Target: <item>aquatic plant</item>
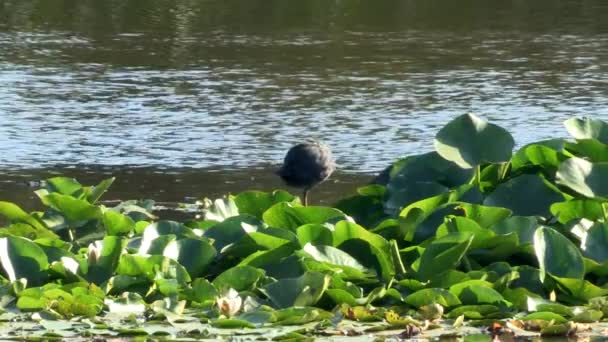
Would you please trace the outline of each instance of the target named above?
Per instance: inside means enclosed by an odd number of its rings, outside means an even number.
[[[83,186],[74,179],[58,177],[49,179],[36,193],[46,210],[27,213],[14,203],[0,202],[0,213],[10,222],[0,230],[1,299],[4,321],[22,317],[42,326],[41,333],[53,336],[161,334],[221,337],[242,328],[252,328],[251,335],[262,334],[269,338],[297,338],[312,334],[356,335],[386,329],[399,329],[404,338],[439,327],[454,335],[479,331],[471,327],[493,323],[487,332],[493,335],[509,330],[521,333],[526,330],[552,335],[579,334],[594,327],[583,324],[601,321],[608,312],[608,182],[608,124],[598,120],[572,119],[564,123],[574,140],[555,139],[531,143],[512,153],[514,141],[507,131],[468,113],[453,120],[437,133],[434,152],[406,157],[394,163],[382,183],[360,187],[357,194],[339,201],[334,207],[302,206],[300,199],[282,190],[272,192],[248,191],[206,203],[200,217],[187,223],[157,219],[151,201],[126,201],[110,208],[98,201],[114,180],[108,179],[95,186]],[[0,329],[0,334],[15,334],[13,325]]]

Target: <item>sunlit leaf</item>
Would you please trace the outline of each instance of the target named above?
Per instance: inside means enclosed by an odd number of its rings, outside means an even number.
[[[595,139],[599,141],[604,143],[608,143],[608,124],[600,120],[596,120],[588,118],[572,118],[565,121],[564,120],[564,124],[569,133],[576,139]]]
[[[511,157],[514,141],[511,135],[504,129],[496,125],[488,123],[473,114],[465,114],[454,119],[440,130],[437,134],[434,141],[436,151],[444,158],[453,162],[464,168],[472,168],[483,163],[490,162],[501,162],[508,161]]]
[[[592,163],[584,159],[573,157],[563,162],[558,169],[556,176],[556,182],[567,187],[580,194],[590,198],[608,198],[608,184],[605,180],[608,176],[608,162],[596,163]]]

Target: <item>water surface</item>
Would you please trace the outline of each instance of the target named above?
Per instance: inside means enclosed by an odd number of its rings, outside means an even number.
[[[366,175],[382,169],[397,157],[431,150],[435,131],[455,116],[472,111],[510,130],[519,145],[540,139],[567,136],[561,122],[569,117],[585,115],[608,120],[608,2],[602,0],[472,1],[422,0],[344,1],[214,0],[198,1],[142,0],[4,0],[0,2],[0,163],[3,170],[51,170],[59,166],[88,165],[138,170],[144,168],[163,170],[221,170],[240,178],[246,173],[238,171],[278,164],[289,146],[311,135],[330,143],[342,172]]]

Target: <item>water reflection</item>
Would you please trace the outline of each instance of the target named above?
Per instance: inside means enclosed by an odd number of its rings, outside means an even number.
[[[591,114],[608,120],[608,23],[604,19],[608,9],[606,1],[519,1],[503,2],[471,1],[300,1],[288,5],[281,1],[260,0],[186,1],[150,0],[144,1],[0,0],[0,141],[0,165],[12,169],[46,167],[61,164],[135,165],[159,168],[247,168],[260,163],[278,163],[290,145],[311,135],[323,139],[331,145],[343,171],[366,173],[381,170],[388,162],[406,154],[429,150],[435,131],[452,117],[472,110],[510,129],[520,144],[544,138],[566,135],[560,121],[575,115]]]

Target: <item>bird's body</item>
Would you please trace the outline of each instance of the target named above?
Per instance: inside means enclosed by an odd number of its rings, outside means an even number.
[[[283,165],[276,173],[285,181],[287,185],[304,189],[304,202],[307,206],[307,195],[309,190],[320,183],[324,181],[332,174],[335,169],[335,162],[333,159],[331,151],[328,146],[316,141],[309,141],[295,145],[291,148],[285,157]]]

